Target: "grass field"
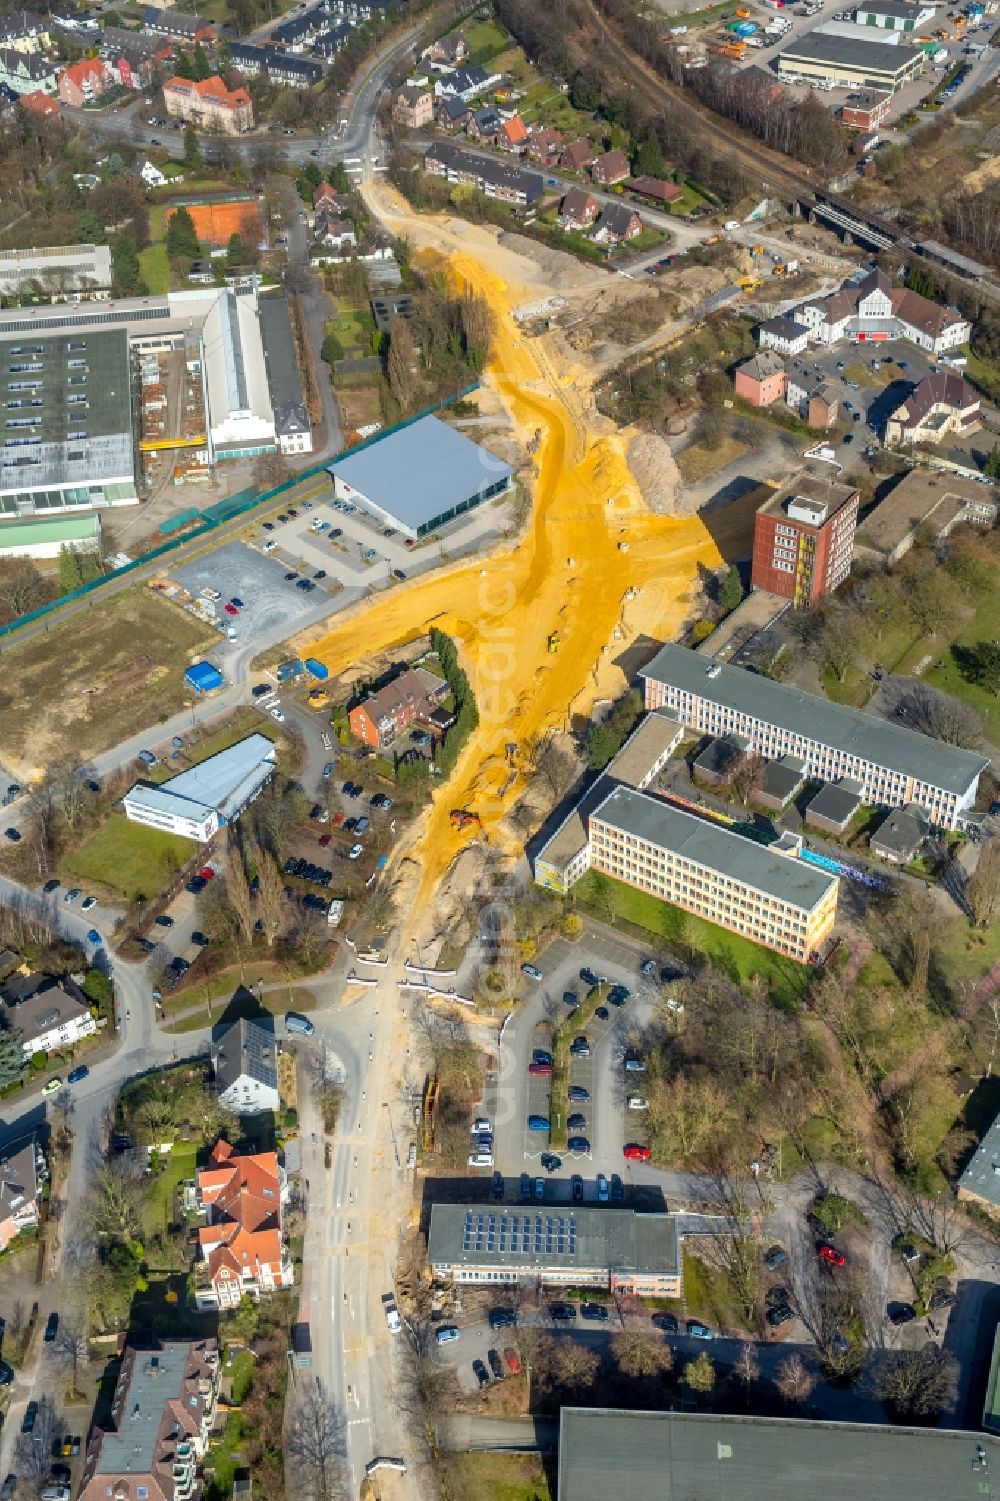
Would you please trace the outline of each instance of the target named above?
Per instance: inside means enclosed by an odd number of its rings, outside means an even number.
[[[550,1487],[542,1462],[536,1455],[469,1453],[452,1455],[441,1460],[440,1469],[446,1480],[447,1494],[456,1497],[479,1497],[493,1501],[555,1501],[555,1492]]]
[[[283,741],[282,733],[274,721],[264,720],[259,712],[246,708],[236,710],[224,724],[203,738],[188,742],[177,759],[162,763],[145,774],[148,781],[161,783],[217,754],[251,734],[258,733],[277,744]]]
[[[467,64],[485,65],[509,48],[510,40],[506,33],[492,20],[478,20],[469,25],[462,26],[461,30],[469,49]]]
[[[168,1156],[164,1167],[153,1179],[145,1199],[143,1210],[145,1236],[147,1240],[165,1232],[171,1222],[173,1196],[174,1190],[181,1181],[193,1178],[196,1170],[197,1149],[193,1144],[184,1143],[175,1146]]]
[[[739,458],[749,451],[748,446],[731,436],[724,434],[711,444],[696,442],[677,455],[677,464],[685,483],[693,483],[706,477]]]
[[[987,738],[994,743],[1000,742],[1000,703],[995,695],[962,677],[950,650],[941,654],[923,675],[925,681],[970,703],[985,718]],[[993,590],[980,600],[973,616],[963,628],[958,631],[954,639],[958,646],[969,646],[982,641],[991,641],[1000,638],[1000,590]]]
[[[588,872],[574,888],[574,901],[603,920],[617,920],[660,938],[668,945],[681,945],[706,955],[714,966],[729,975],[735,983],[745,985],[757,974],[770,984],[777,1000],[793,1004],[802,994],[809,978],[806,967],[716,925],[711,924],[653,896],[607,877]]]
[[[104,825],[78,850],[62,862],[62,871],[74,881],[115,891],[129,901],[153,895],[190,858],[193,848],[191,840],[130,821],[122,814],[112,814]]]
[[[140,273],[150,293],[155,294],[164,293],[170,291],[170,268],[165,243],[161,241],[150,245],[138,254]]]
[[[0,692],[0,720],[3,724],[3,747],[10,771],[17,765],[24,777],[69,755],[84,761],[182,709],[189,698],[182,673],[197,655],[218,641],[217,633],[138,585],[113,596],[93,597],[89,607],[72,617],[56,621],[45,631],[7,650]]]

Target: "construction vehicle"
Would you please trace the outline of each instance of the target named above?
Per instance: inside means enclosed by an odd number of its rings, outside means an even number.
[[[332,701],[328,692],[321,688],[317,688],[310,691],[308,698],[308,704],[311,709],[320,709],[329,706]]]
[[[737,285],[745,291],[750,291],[761,287],[763,284],[760,278],[749,276],[738,277]]]
[[[763,245],[752,246],[751,249],[750,254],[755,257],[760,257],[765,255],[766,251]]]
[[[547,651],[551,654],[557,653],[561,644],[560,638],[557,632],[553,631],[547,638]]]
[[[452,809],[449,816],[452,826],[460,830],[464,830],[471,827],[482,829],[482,821],[480,817],[471,811],[460,809]]]

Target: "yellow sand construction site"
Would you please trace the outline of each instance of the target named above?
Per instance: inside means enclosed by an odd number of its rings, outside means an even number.
[[[498,245],[494,233],[442,217],[417,217],[384,185],[371,189],[372,207],[394,232],[407,235],[416,248],[446,257],[450,274],[488,297],[498,322],[495,351],[484,381],[495,386],[524,443],[540,431],[531,518],[517,545],[416,581],[342,618],[307,649],[338,674],[356,662],[408,641],[435,624],[456,638],[475,692],[481,721],[408,851],[422,866],[420,897],[426,897],[471,837],[469,831],[453,827],[449,810],[465,807],[479,815],[488,840],[508,843],[499,824],[517,799],[530,749],[589,711],[595,699],[620,695],[627,681],[616,661],[638,637],[670,638],[690,612],[700,565],[715,569],[722,558],[702,521],[650,514],[627,466],[621,437],[595,434],[586,424],[587,403],[579,399],[571,377],[557,375],[541,340],[526,341],[510,311],[539,290],[523,282],[529,263]],[[513,778],[505,747],[517,744]]]

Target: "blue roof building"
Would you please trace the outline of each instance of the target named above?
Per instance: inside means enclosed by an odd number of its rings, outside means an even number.
[[[197,692],[204,694],[216,691],[224,685],[224,679],[220,671],[211,664],[205,661],[192,664],[185,673],[185,682]]]

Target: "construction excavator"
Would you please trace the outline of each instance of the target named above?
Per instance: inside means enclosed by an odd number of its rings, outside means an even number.
[[[452,826],[460,830],[471,828],[482,829],[482,821],[480,817],[471,811],[460,809],[454,809],[449,813]]]

